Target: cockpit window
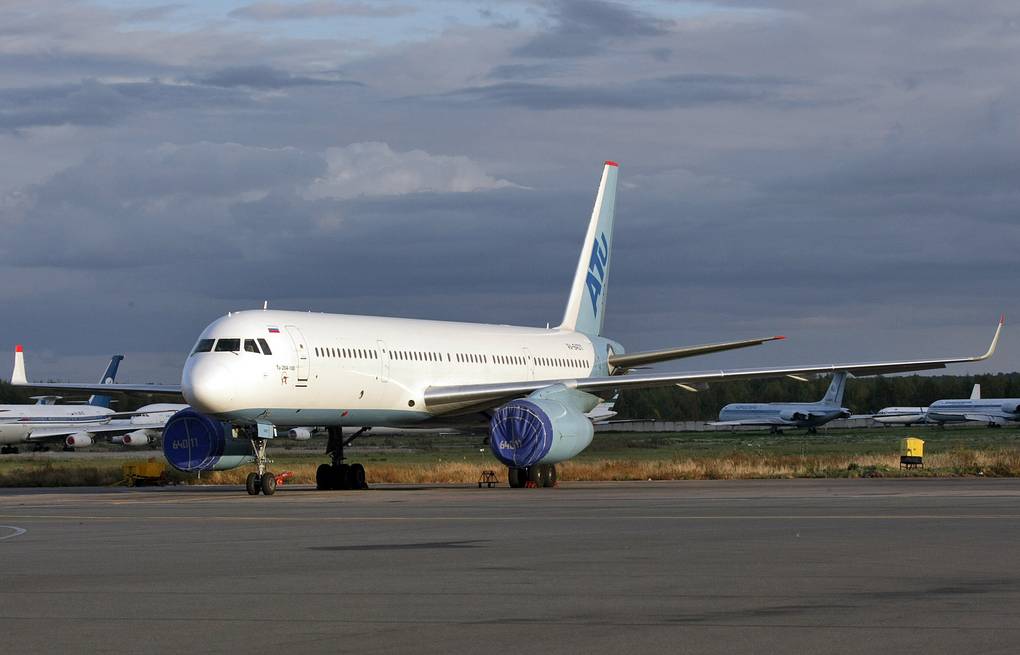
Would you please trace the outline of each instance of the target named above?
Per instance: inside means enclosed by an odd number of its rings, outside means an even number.
[[[229,338],[225,339],[219,339],[215,347],[215,352],[236,352],[240,351],[241,339],[237,338]]]
[[[272,352],[267,341],[263,338],[259,338],[258,341],[261,347],[263,355],[272,355]]]
[[[260,354],[259,348],[254,339],[244,339],[244,351],[253,353]]]
[[[209,352],[212,350],[215,339],[201,339],[196,346],[192,354],[197,353]]]

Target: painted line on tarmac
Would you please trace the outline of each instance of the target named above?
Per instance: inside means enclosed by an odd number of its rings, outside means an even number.
[[[0,530],[5,530],[14,531],[9,535],[4,535],[0,538],[0,542],[20,536],[28,532],[25,528],[14,525],[0,525]]]
[[[474,517],[452,516],[399,516],[393,517],[371,516],[360,517],[312,516],[295,517],[289,516],[143,516],[134,515],[116,516],[47,514],[31,515],[22,514],[0,515],[0,519],[35,520],[83,520],[120,522],[135,521],[200,522],[220,521],[229,522],[288,522],[292,523],[311,522],[445,522],[497,522],[518,521],[541,522],[584,521],[590,520],[647,521],[820,521],[847,520],[861,521],[946,520],[966,520],[989,521],[1020,520],[1020,514],[986,514],[964,515],[960,514],[870,515],[618,515],[593,514],[589,515],[509,516],[484,516]]]

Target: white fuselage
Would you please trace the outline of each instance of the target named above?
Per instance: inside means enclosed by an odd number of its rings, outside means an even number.
[[[872,416],[873,420],[880,423],[894,425],[909,425],[923,423],[927,422],[927,407],[888,407],[882,409],[876,414]]]
[[[107,424],[114,411],[108,408],[85,405],[1,405],[0,410],[0,444],[13,444],[28,441],[33,432],[52,431],[88,432],[89,428]]]
[[[233,313],[216,321],[204,330],[182,373],[182,390],[186,400],[198,411],[233,421],[263,421],[278,426],[335,425],[397,427],[425,423],[432,417],[423,400],[427,387],[538,380],[558,381],[607,374],[608,349],[622,353],[619,344],[573,331],[407,319],[281,311],[256,310]]]

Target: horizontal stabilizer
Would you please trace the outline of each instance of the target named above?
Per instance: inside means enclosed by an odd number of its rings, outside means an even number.
[[[703,355],[723,351],[760,345],[768,341],[783,340],[785,336],[773,336],[769,337],[701,345],[617,355],[610,355],[609,360],[610,369],[627,369],[667,361]]]

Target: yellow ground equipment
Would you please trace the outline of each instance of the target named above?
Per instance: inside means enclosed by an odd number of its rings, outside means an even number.
[[[159,485],[166,485],[169,481],[165,463],[154,458],[150,458],[146,462],[140,463],[136,462],[124,464],[122,468],[123,472],[123,483],[128,486]]]
[[[901,447],[900,468],[923,468],[923,455],[924,441],[916,437],[907,437],[901,440]]]

